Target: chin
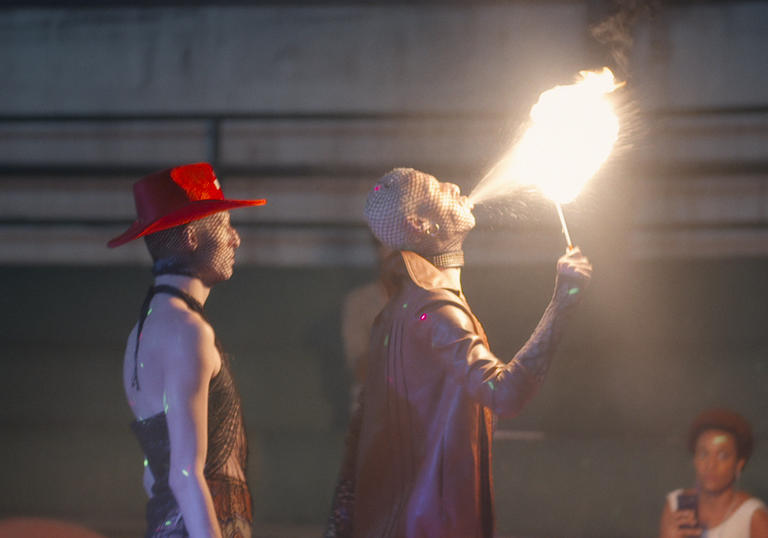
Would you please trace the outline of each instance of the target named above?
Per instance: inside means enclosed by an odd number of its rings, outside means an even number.
[[[712,481],[700,482],[700,487],[703,492],[711,494],[715,494],[720,493],[726,490],[733,485],[733,482],[728,482],[720,481],[716,482]]]
[[[230,279],[233,275],[233,269],[228,269],[230,270],[218,271],[206,276],[204,283],[210,287],[218,283],[226,281]]]

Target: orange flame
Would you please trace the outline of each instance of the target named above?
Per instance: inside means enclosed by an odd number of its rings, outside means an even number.
[[[624,84],[617,84],[610,69],[605,67],[600,71],[580,71],[578,80],[573,84],[554,87],[542,93],[537,103],[531,108],[529,125],[526,131],[505,156],[477,187],[470,197],[474,203],[496,194],[503,194],[520,185],[534,186],[556,203],[563,204],[573,200],[610,154],[619,132],[619,120],[607,95]]]
[[[610,154],[619,134],[619,120],[606,96],[621,85],[616,83],[611,70],[605,67],[599,72],[582,71],[576,84],[555,87],[542,93],[530,113],[530,126],[514,149],[514,175],[517,182],[536,186],[545,195],[557,203],[567,203],[573,200]]]

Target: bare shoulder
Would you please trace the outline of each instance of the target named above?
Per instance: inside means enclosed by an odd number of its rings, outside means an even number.
[[[172,368],[183,366],[187,369],[194,367],[198,370],[217,370],[220,363],[220,358],[215,346],[215,335],[213,329],[200,315],[191,311],[179,302],[173,300],[159,309],[158,316],[155,320],[155,329],[161,337],[160,345],[162,348],[165,365]]]
[[[768,538],[768,512],[764,506],[755,511],[752,516],[750,524],[750,538]]]

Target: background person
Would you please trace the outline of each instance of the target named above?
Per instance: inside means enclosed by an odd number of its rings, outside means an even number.
[[[366,376],[371,328],[376,317],[387,302],[386,285],[385,281],[386,277],[382,272],[383,261],[393,252],[372,237],[372,243],[376,249],[377,271],[376,278],[352,289],[345,296],[342,304],[341,321],[341,332],[345,363],[351,375],[350,392],[350,409],[354,412],[355,407],[359,401],[359,396]]]
[[[688,489],[678,489],[669,493],[661,515],[659,538],[703,537],[712,538],[768,538],[768,513],[763,502],[736,488],[737,481],[752,453],[754,441],[751,425],[740,415],[732,411],[723,409],[713,409],[702,412],[693,422],[688,433],[688,447],[692,454],[696,477],[696,486]],[[696,508],[689,508],[687,503],[692,503]]]

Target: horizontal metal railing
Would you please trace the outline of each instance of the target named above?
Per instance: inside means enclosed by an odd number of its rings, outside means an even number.
[[[233,175],[257,178],[299,178],[328,177],[349,179],[374,177],[383,171],[377,166],[344,163],[320,164],[239,164],[223,162],[221,157],[226,139],[222,135],[222,125],[226,123],[249,122],[293,122],[305,124],[334,123],[420,121],[439,122],[496,121],[509,116],[509,112],[478,110],[474,111],[327,111],[323,112],[301,111],[276,112],[272,111],[241,112],[237,111],[135,113],[34,113],[0,114],[0,127],[38,125],[117,125],[195,122],[204,125],[206,158],[224,178]],[[123,177],[135,178],[158,167],[157,163],[134,162],[109,164],[73,163],[47,163],[42,159],[42,164],[0,162],[0,180],[41,177],[66,181],[74,178]],[[676,179],[693,179],[706,175],[718,175],[726,177],[751,176],[768,176],[768,159],[754,160],[704,160],[672,162],[659,162],[632,157],[633,170],[641,170],[646,178],[664,182]],[[660,109],[642,114],[652,123],[683,118],[758,117],[768,115],[768,105],[734,106]],[[102,219],[80,220],[29,218],[0,218],[0,226],[23,226],[80,225],[105,224]],[[334,228],[356,227],[355,223],[337,222],[260,222],[258,226]],[[481,163],[456,163],[450,166],[455,175],[475,174],[481,167]],[[757,220],[737,223],[719,222],[718,227],[734,227],[761,228],[768,227],[768,222]],[[688,223],[689,228],[701,227],[700,223]],[[659,224],[649,224],[648,228],[659,229]],[[426,167],[431,170],[439,170],[440,166]],[[668,223],[673,229],[680,224]]]
[[[40,124],[108,124],[200,122],[206,126],[206,159],[222,172],[254,176],[293,177],[331,176],[340,177],[368,177],[373,170],[369,167],[341,165],[328,166],[242,165],[229,165],[221,162],[222,146],[221,125],[226,122],[295,122],[310,123],[333,122],[346,123],[366,121],[448,121],[497,120],[510,113],[498,111],[447,111],[337,111],[321,112],[299,111],[277,112],[273,111],[239,112],[115,113],[50,113],[0,114],[0,126]],[[157,165],[140,163],[128,165],[52,164],[36,165],[0,162],[0,177],[41,175],[66,177],[79,176],[136,176]],[[680,163],[664,166],[645,164],[654,175],[681,177],[695,176],[704,171],[738,175],[748,173],[768,173],[768,160],[754,161],[723,161]],[[700,118],[730,116],[760,116],[768,114],[768,105],[680,108],[663,108],[644,114],[652,121],[679,118]]]

